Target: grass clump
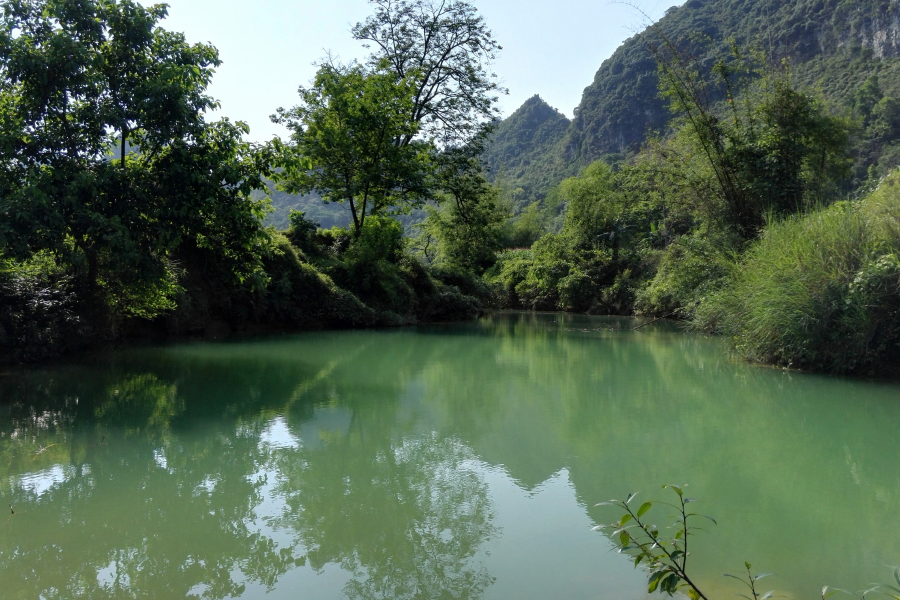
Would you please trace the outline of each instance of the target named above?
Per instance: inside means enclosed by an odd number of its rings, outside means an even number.
[[[752,361],[833,373],[874,374],[896,373],[900,349],[900,172],[894,172],[870,195],[857,203],[843,202],[803,216],[795,216],[770,225],[737,267],[729,284],[702,303],[695,314],[695,326],[729,336],[737,352]]]

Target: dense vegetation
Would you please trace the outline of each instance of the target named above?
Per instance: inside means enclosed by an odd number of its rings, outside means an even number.
[[[894,371],[900,337],[897,327],[897,247],[892,235],[894,193],[900,129],[895,50],[884,38],[894,8],[876,3],[801,3],[781,4],[768,15],[762,2],[688,2],[624,45],[603,65],[567,130],[562,117],[535,97],[498,128],[485,157],[514,207],[544,214],[547,231],[529,247],[505,250],[485,275],[502,305],[519,308],[682,318],[699,329],[729,335],[739,353],[751,360],[828,372],[882,374]]]
[[[25,0],[3,4],[0,34],[0,349],[3,360],[33,360],[131,336],[156,336],[408,323],[421,319],[472,318],[483,302],[459,289],[486,297],[486,288],[465,273],[430,273],[408,250],[400,223],[389,215],[415,207],[453,187],[455,177],[441,155],[483,136],[485,125],[495,118],[495,85],[485,67],[497,46],[476,10],[468,3],[373,2],[376,12],[353,32],[378,47],[366,65],[324,65],[297,108],[278,114],[296,132],[291,140],[257,147],[242,140],[249,130],[242,122],[206,121],[205,112],[217,105],[205,92],[220,58],[212,45],[186,43],[184,37],[157,26],[167,13],[163,4],[146,8],[130,0]],[[350,205],[354,228],[319,230],[300,212],[288,213],[287,236],[263,225],[270,206],[265,192],[297,189]],[[360,161],[366,164],[346,180],[338,170]]]
[[[871,75],[879,76],[883,94],[900,99],[900,49],[896,44],[897,4],[872,0],[800,0],[792,2],[773,2],[757,0],[692,0],[668,10],[655,26],[670,38],[684,54],[695,56],[707,70],[728,51],[730,38],[743,47],[757,47],[767,52],[774,60],[789,59],[797,86],[803,89],[817,89],[834,108],[848,111],[856,105],[856,92]],[[495,144],[487,150],[487,158],[494,174],[503,174],[513,188],[522,188],[523,204],[542,199],[558,182],[599,159],[616,160],[616,155],[636,152],[654,132],[667,135],[671,116],[665,100],[658,95],[657,62],[647,44],[660,42],[650,28],[624,42],[599,68],[592,82],[585,89],[573,119],[561,134],[531,138],[518,130],[526,131],[519,115],[505,120],[498,126]],[[869,166],[874,165],[880,175],[900,163],[893,148],[882,158],[882,146],[876,143],[875,147],[856,148],[855,184],[866,178]],[[527,164],[509,163],[505,157],[529,155]],[[527,112],[534,115],[551,110],[545,103],[542,112],[529,105]]]
[[[900,94],[891,35],[893,5],[801,2],[769,9],[754,1],[689,2],[623,45],[601,68],[571,123],[535,95],[505,121],[496,120],[497,85],[489,67],[499,46],[471,3],[372,0],[373,13],[350,32],[373,50],[363,63],[323,62],[293,108],[279,109],[273,119],[288,126],[291,136],[262,146],[246,143],[246,125],[204,118],[216,102],[205,93],[219,58],[212,45],[194,45],[159,27],[165,7],[144,8],[128,0],[38,0],[5,4],[0,49],[2,139],[0,143],[0,346],[6,360],[32,360],[126,337],[384,325],[471,318],[486,306],[683,318],[704,330],[724,333],[750,359],[827,371],[883,374],[896,356],[898,340],[892,178],[878,185],[900,161]]]

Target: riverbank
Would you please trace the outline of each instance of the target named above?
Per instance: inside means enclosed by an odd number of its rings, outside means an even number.
[[[492,303],[489,289],[461,273],[427,269],[413,257],[401,252],[359,256],[329,249],[305,253],[280,234],[274,234],[264,256],[262,282],[234,282],[219,269],[213,253],[196,247],[180,253],[176,262],[177,275],[168,305],[157,311],[140,311],[111,294],[102,295],[92,303],[83,285],[48,257],[15,266],[7,262],[0,279],[0,364],[28,364],[122,344],[274,333],[317,330],[392,327],[422,323],[472,320]]]

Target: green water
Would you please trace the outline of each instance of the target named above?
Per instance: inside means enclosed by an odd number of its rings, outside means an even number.
[[[662,483],[690,483],[689,491],[718,522],[695,540],[695,576],[713,597],[728,598],[739,590],[720,575],[749,561],[760,570],[778,573],[763,581],[793,598],[817,598],[823,584],[854,589],[891,578],[886,565],[900,564],[900,386],[820,377],[749,366],[729,360],[719,342],[655,324],[632,333],[630,320],[503,313],[472,324],[389,331],[329,332],[260,340],[136,349],[48,368],[6,373],[0,381],[0,598],[329,598],[644,599],[644,576],[592,526],[619,516],[593,504],[640,489],[642,498],[665,497]]]

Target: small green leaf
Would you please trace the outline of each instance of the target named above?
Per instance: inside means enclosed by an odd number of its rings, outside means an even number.
[[[703,516],[711,521],[715,524],[717,525],[717,521],[712,517],[707,515],[701,515]]]
[[[663,486],[663,489],[667,488],[671,488],[672,489],[681,497],[683,494],[682,489],[679,487],[671,484],[667,484]]]
[[[620,541],[622,546],[627,546],[631,540],[629,535],[626,531],[622,531],[620,535]]]
[[[752,565],[748,562],[745,561],[745,566],[748,570],[751,569]]]
[[[665,571],[661,571],[663,570],[652,573],[648,581],[648,592],[651,593],[655,592],[659,584],[661,577]]]
[[[753,577],[753,581],[757,581],[765,577],[766,577],[770,576],[775,574],[774,573],[770,573],[766,572],[768,573],[762,573],[757,575]]]
[[[625,501],[625,504],[628,504],[637,494],[637,492],[633,493],[630,493]]]
[[[697,590],[692,587],[688,589],[688,596],[690,600],[700,600],[701,597]]]
[[[637,512],[637,517],[640,517],[644,515],[652,506],[652,502],[648,501],[648,502],[643,503],[639,508]]]
[[[661,584],[664,590],[671,595],[676,591],[678,583],[680,579],[675,573],[671,573],[665,577]]]
[[[621,517],[619,524],[620,527],[625,525],[626,523],[632,519],[632,518],[631,514],[626,514]]]

